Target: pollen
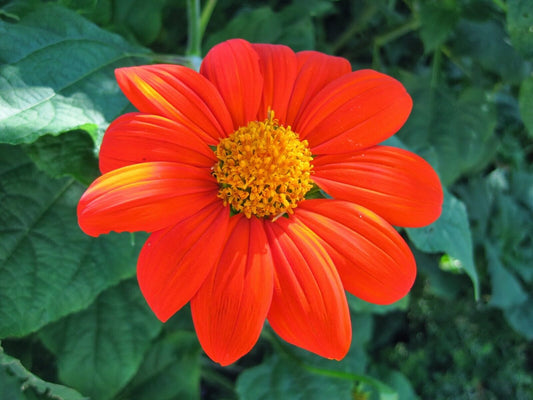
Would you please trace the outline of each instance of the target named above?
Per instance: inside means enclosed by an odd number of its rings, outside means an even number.
[[[310,176],[312,171],[312,156],[306,140],[300,140],[298,134],[292,131],[290,126],[282,126],[274,117],[273,112],[269,112],[269,116],[264,122],[254,121],[232,133],[229,137],[221,140],[216,149],[216,155],[219,161],[213,166],[213,174],[220,186],[218,197],[222,199],[225,206],[229,205],[234,213],[243,213],[248,218],[255,217],[276,218],[286,213],[292,214],[293,210],[313,186]]]

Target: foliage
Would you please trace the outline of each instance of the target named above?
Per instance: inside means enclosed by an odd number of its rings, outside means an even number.
[[[205,0],[198,29],[187,29],[187,6],[196,1],[60,0],[0,0],[0,340],[0,399],[161,399],[192,398],[219,399],[331,398],[380,399],[453,398],[462,399],[533,398],[530,342],[533,338],[533,98],[533,13],[530,0],[317,0],[267,1]],[[314,49],[348,58],[355,68],[374,68],[400,79],[413,97],[414,107],[410,120],[390,144],[409,148],[423,156],[436,168],[447,190],[442,218],[431,226],[403,231],[415,251],[420,273],[411,296],[389,307],[373,306],[350,297],[354,334],[352,349],[342,362],[324,360],[280,342],[267,325],[255,350],[236,364],[222,370],[202,355],[186,308],[162,326],[145,305],[133,277],[143,235],[116,234],[90,239],[77,228],[76,205],[84,187],[98,175],[97,153],[105,127],[115,118],[131,108],[114,81],[115,67],[155,62],[174,62],[194,66],[198,61],[193,56],[232,36],[256,42],[285,43],[295,50]]]

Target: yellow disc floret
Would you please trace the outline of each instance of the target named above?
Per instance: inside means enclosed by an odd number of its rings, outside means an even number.
[[[296,206],[313,186],[310,177],[312,166],[312,157],[306,140],[300,140],[298,134],[292,131],[290,126],[284,127],[274,120],[272,111],[264,122],[254,121],[232,133],[228,138],[221,140],[216,149],[216,155],[219,161],[213,168],[213,173],[220,186],[218,196],[237,213],[242,211],[248,219],[253,215],[259,217],[275,217],[285,213],[291,214]]]

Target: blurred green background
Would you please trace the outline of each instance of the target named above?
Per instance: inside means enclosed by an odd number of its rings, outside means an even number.
[[[533,399],[533,67],[533,0],[294,0],[290,1],[70,0],[0,0],[0,399],[92,399],[96,400],[247,399]],[[416,255],[419,273],[411,295],[390,307],[373,306],[349,296],[355,338],[348,356],[341,362],[325,360],[280,341],[267,326],[253,351],[231,367],[220,368],[203,355],[196,338],[188,309],[182,310],[166,324],[159,323],[146,306],[135,282],[135,262],[145,234],[110,235],[96,239],[87,237],[77,227],[75,206],[86,185],[98,175],[96,154],[106,125],[119,115],[132,109],[115,84],[113,70],[120,66],[158,62],[175,62],[193,66],[215,43],[237,36],[253,42],[283,43],[297,50],[314,49],[349,59],[354,69],[373,68],[400,79],[415,100],[410,120],[389,144],[407,148],[425,157],[437,170],[446,189],[443,216],[427,228],[401,230]]]

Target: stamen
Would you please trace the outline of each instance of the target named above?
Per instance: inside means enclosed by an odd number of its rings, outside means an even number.
[[[234,213],[242,212],[248,219],[253,216],[278,218],[285,213],[292,214],[298,203],[303,200],[306,194],[314,185],[310,178],[312,167],[312,157],[306,140],[300,141],[298,134],[292,131],[290,126],[284,127],[275,120],[273,111],[269,111],[268,117],[264,122],[252,121],[246,126],[240,128],[227,138],[221,140],[216,149],[216,155],[219,161],[213,168],[213,173],[220,186],[218,197],[224,201],[224,205],[229,205]]]

